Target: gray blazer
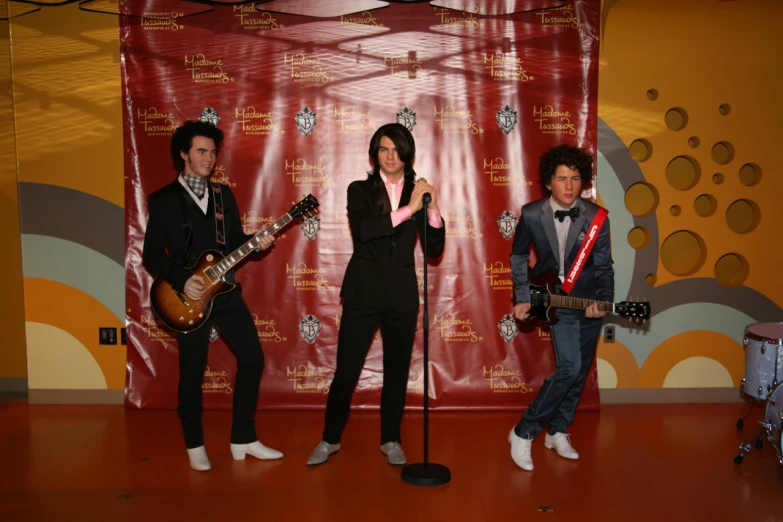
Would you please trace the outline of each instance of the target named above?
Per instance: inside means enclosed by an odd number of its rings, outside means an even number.
[[[554,217],[549,197],[523,205],[516,229],[510,256],[512,276],[516,303],[530,303],[530,278],[546,273],[557,275],[559,271],[559,252]],[[613,301],[614,291],[614,273],[612,267],[609,218],[606,218],[595,244],[569,296],[608,301]],[[569,231],[565,250],[566,254],[564,268],[567,273],[579,250],[598,207],[595,203],[578,198],[577,203],[580,209],[580,216],[572,222]],[[537,258],[536,265],[529,270],[528,265],[531,242],[535,249]]]

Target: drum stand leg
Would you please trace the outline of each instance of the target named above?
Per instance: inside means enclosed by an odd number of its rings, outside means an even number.
[[[744,426],[744,419],[745,419],[752,413],[753,407],[755,402],[751,401],[749,404],[749,408],[747,413],[743,416],[739,418],[736,424],[737,429],[742,430]]]
[[[754,444],[759,451],[763,448],[763,442],[764,434],[766,431],[764,426],[761,426],[756,432],[753,438],[750,443],[740,443],[739,448],[740,452],[734,459],[734,463],[738,465],[741,464],[744,458],[751,450]]]

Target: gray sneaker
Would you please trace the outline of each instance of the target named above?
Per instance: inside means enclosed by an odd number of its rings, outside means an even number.
[[[381,451],[387,456],[389,464],[396,466],[403,466],[407,464],[407,460],[403,451],[399,443],[395,442],[387,442],[381,446]]]
[[[330,455],[337,453],[340,449],[340,444],[330,444],[322,440],[307,460],[307,466],[313,466],[322,464],[327,461]]]

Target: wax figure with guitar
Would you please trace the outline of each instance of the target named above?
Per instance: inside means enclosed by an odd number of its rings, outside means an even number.
[[[315,199],[309,196],[273,225],[254,235],[244,234],[236,201],[229,186],[209,182],[223,137],[222,131],[210,123],[199,121],[187,121],[173,133],[171,144],[171,156],[178,175],[174,181],[150,195],[148,199],[149,218],[146,229],[143,250],[144,264],[157,278],[151,290],[152,307],[162,321],[178,332],[180,378],[178,388],[178,408],[191,468],[202,471],[212,468],[204,444],[202,420],[202,382],[207,360],[211,321],[230,346],[238,361],[236,376],[230,449],[234,459],[244,459],[247,454],[260,459],[279,459],[283,454],[261,444],[256,435],[254,416],[257,406],[260,381],[264,365],[264,356],[252,316],[241,294],[240,285],[234,284],[233,267],[251,252],[267,250],[275,240],[274,234],[298,215],[318,207]]]
[[[546,428],[545,446],[566,458],[577,459],[578,455],[571,444],[567,429],[571,423],[595,354],[603,316],[610,311],[642,315],[644,304],[612,303],[614,292],[614,276],[610,242],[610,228],[606,210],[579,196],[592,180],[592,157],[580,148],[569,145],[560,145],[544,153],[540,159],[539,172],[541,185],[546,197],[524,205],[515,232],[510,259],[515,298],[514,317],[521,321],[551,318],[553,310],[557,322],[550,327],[556,362],[555,374],[546,378],[520,421],[508,434],[512,459],[521,469],[533,470],[531,450],[533,440]],[[549,277],[548,287],[531,285],[531,278]],[[531,246],[535,248],[537,262],[532,268],[528,266]]]

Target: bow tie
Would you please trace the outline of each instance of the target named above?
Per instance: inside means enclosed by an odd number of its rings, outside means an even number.
[[[580,211],[579,207],[575,206],[568,210],[558,210],[554,212],[554,217],[560,221],[560,222],[564,222],[565,217],[570,217],[572,221],[576,219],[580,216]]]

